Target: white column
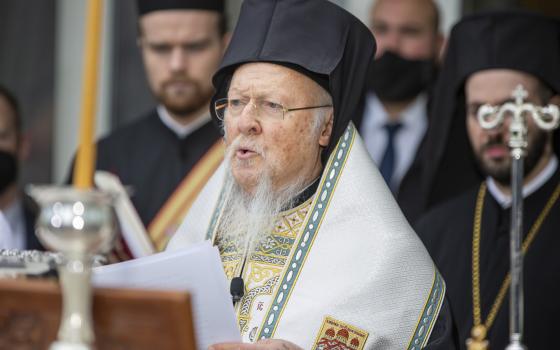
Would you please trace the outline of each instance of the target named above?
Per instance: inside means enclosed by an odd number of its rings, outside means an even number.
[[[330,0],[333,2],[343,7],[367,25],[369,24],[369,12],[371,5],[377,0]]]
[[[86,12],[87,0],[57,0],[55,44],[55,80],[53,148],[53,183],[60,183],[65,181],[70,167],[70,163],[76,151],[78,141],[82,86],[82,79]],[[105,0],[104,5],[103,31],[101,47],[102,55],[100,59],[98,92],[96,120],[96,133],[97,137],[108,132],[110,125],[111,89],[110,81],[112,64],[111,60],[112,42],[113,4],[112,0]]]
[[[459,21],[462,15],[461,11],[462,5],[462,0],[435,0],[440,10],[441,18],[441,29],[445,36],[448,36],[453,25]]]

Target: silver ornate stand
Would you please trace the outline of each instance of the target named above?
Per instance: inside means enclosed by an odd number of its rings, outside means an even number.
[[[69,187],[31,187],[28,191],[39,204],[41,208],[37,223],[37,234],[42,243],[47,247],[61,253],[63,260],[58,268],[62,291],[63,301],[62,319],[58,334],[58,340],[50,346],[50,350],[90,350],[94,341],[94,337],[91,306],[92,291],[90,282],[92,259],[95,252],[106,250],[110,247],[113,239],[115,224],[115,220],[112,207],[112,197],[105,193],[93,190],[79,190]]]
[[[512,93],[515,103],[508,102],[500,106],[482,105],[478,111],[478,120],[483,129],[492,129],[502,125],[506,116],[511,116],[509,131],[509,146],[511,150],[512,164],[511,174],[512,202],[510,241],[510,262],[511,276],[510,299],[510,343],[505,350],[527,350],[522,342],[523,334],[523,254],[521,248],[521,242],[523,218],[523,197],[522,192],[524,175],[523,170],[524,159],[528,143],[527,138],[527,117],[532,118],[537,126],[544,130],[552,130],[558,127],[560,122],[560,115],[558,107],[554,105],[543,107],[524,102],[529,93],[519,84]]]

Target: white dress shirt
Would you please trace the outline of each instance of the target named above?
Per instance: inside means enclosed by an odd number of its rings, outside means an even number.
[[[533,193],[543,186],[554,174],[558,166],[558,159],[554,154],[544,169],[534,178],[529,182],[523,186],[522,192],[523,198],[525,198]],[[486,183],[489,191],[502,208],[509,208],[512,204],[512,199],[511,195],[506,194],[501,191],[493,178],[487,176]]]
[[[25,222],[22,202],[20,198],[5,209],[0,211],[0,249],[25,249],[26,243],[26,235]]]
[[[158,105],[157,110],[158,115],[161,121],[180,138],[185,138],[193,132],[208,122],[211,118],[209,113],[205,113],[199,116],[186,125],[181,124],[171,117],[163,105]]]
[[[427,103],[428,99],[426,94],[422,93],[402,112],[399,120],[402,126],[395,136],[394,143],[396,156],[395,167],[391,181],[391,188],[398,189],[403,178],[413,162],[418,148],[427,129],[428,124],[427,109]],[[387,145],[387,134],[384,126],[390,121],[389,116],[383,105],[374,93],[367,93],[364,115],[360,130],[360,134],[364,140],[367,150],[374,161],[378,166],[381,162]]]

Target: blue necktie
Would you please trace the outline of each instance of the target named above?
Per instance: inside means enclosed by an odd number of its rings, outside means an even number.
[[[389,123],[384,126],[384,128],[387,134],[387,141],[386,148],[381,161],[379,168],[381,174],[390,188],[391,188],[391,180],[394,170],[396,158],[394,141],[396,133],[402,126],[402,124],[397,122],[398,123]]]

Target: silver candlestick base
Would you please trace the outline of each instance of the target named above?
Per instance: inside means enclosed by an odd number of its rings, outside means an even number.
[[[512,334],[511,336],[510,343],[506,348],[506,350],[527,350],[527,347],[524,346],[521,341],[521,335],[519,334]]]
[[[51,350],[91,350],[95,339],[93,329],[91,304],[92,300],[92,292],[90,279],[91,273],[92,257],[96,252],[108,250],[112,244],[116,225],[114,213],[112,206],[113,199],[111,195],[95,190],[80,190],[70,187],[56,187],[52,186],[38,187],[29,187],[28,191],[39,204],[41,209],[37,221],[37,236],[46,247],[61,253],[63,261],[58,267],[63,299],[63,306],[61,323],[58,334],[58,340],[51,345]]]

